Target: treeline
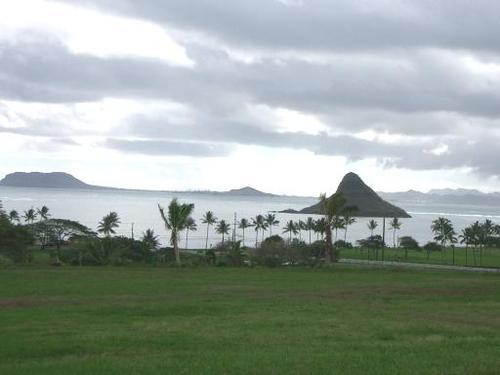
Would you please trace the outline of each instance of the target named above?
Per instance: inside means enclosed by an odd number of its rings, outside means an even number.
[[[250,219],[242,218],[235,227],[224,220],[219,220],[212,211],[206,212],[200,220],[206,231],[205,250],[183,251],[182,260],[179,244],[182,236],[187,246],[189,233],[198,229],[196,221],[192,216],[195,205],[180,203],[174,198],[166,209],[158,205],[159,213],[170,236],[170,246],[162,247],[158,235],[151,229],[147,229],[138,239],[115,235],[121,223],[118,213],[111,212],[98,223],[96,232],[73,220],[52,218],[48,207],[32,208],[20,214],[15,211],[6,212],[0,200],[0,263],[30,263],[36,250],[49,253],[52,265],[99,265],[139,263],[159,264],[224,265],[234,266],[253,265],[275,266],[282,265],[316,265],[337,260],[341,250],[354,248],[352,244],[346,241],[349,226],[356,222],[350,210],[341,209],[342,200],[327,200],[323,197],[324,215],[316,220],[310,217],[303,221],[287,220],[280,235],[273,234],[273,230],[279,223],[274,214],[260,215]],[[406,257],[409,250],[426,251],[428,255],[435,250],[443,252],[459,243],[471,249],[475,265],[477,255],[480,265],[484,248],[500,246],[500,227],[489,220],[474,223],[457,234],[450,219],[440,218],[432,222],[431,229],[434,234],[434,241],[421,246],[410,236],[397,237],[403,223],[395,217],[389,224],[389,229],[392,233],[392,247],[403,250]],[[378,225],[376,220],[369,220],[367,229],[370,236],[356,242],[360,251],[365,248],[374,259],[379,259],[379,251],[387,247],[380,235],[373,234]],[[208,244],[209,231],[212,226],[221,237],[219,243],[213,247]],[[254,232],[254,237],[250,238],[253,246],[247,248],[245,236],[251,228]],[[236,241],[236,226],[241,232],[242,241]]]

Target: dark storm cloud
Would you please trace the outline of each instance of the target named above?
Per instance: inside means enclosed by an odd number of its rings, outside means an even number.
[[[141,140],[107,139],[105,143],[106,147],[128,153],[132,153],[159,156],[168,156],[174,155],[178,156],[207,157],[227,156],[229,152],[229,147],[222,145],[207,144],[190,142],[165,141]]]

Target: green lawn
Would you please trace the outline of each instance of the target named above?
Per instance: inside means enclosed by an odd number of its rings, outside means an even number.
[[[474,252],[471,247],[466,253],[465,248],[456,248],[453,255],[453,248],[447,248],[444,252],[437,251],[433,251],[428,254],[425,250],[418,251],[410,250],[406,252],[402,249],[386,248],[384,251],[384,260],[389,261],[394,261],[418,263],[445,264],[450,265],[454,264],[460,266],[476,266],[500,268],[500,249],[496,248],[491,248],[483,249],[481,258],[479,249]],[[340,256],[343,258],[354,259],[377,260],[375,252],[367,249],[354,248],[352,249],[340,249]],[[382,260],[382,249],[378,250],[378,260]]]
[[[339,265],[331,269],[284,268],[270,269],[105,267],[101,268],[64,267],[60,268],[36,267],[0,269],[0,374],[193,374],[197,373],[228,374],[307,374],[311,373],[384,374],[498,374],[500,367],[500,276],[490,274],[352,268]]]

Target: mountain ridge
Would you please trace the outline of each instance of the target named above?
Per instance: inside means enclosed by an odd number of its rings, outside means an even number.
[[[101,186],[88,184],[68,173],[64,172],[13,172],[5,176],[0,182],[0,186],[34,188],[48,188],[71,189],[100,190],[142,191],[178,193],[214,194],[219,195],[244,196],[256,196],[277,197],[284,196],[265,192],[259,190],[249,186],[239,188],[231,189],[227,191],[180,191],[158,190],[136,189],[126,189],[122,188]]]

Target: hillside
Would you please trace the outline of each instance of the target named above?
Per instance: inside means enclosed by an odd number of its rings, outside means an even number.
[[[22,172],[16,172],[6,175],[0,182],[0,186],[21,187],[46,188],[82,189],[89,189],[96,188],[95,186],[89,185],[69,174],[61,172],[44,173],[38,172],[32,172],[28,173]]]
[[[375,191],[365,184],[359,176],[354,173],[347,173],[339,185],[335,194],[342,194],[346,200],[345,207],[357,207],[353,216],[362,217],[392,217],[407,218],[411,216],[402,209],[382,199]],[[311,206],[307,207],[299,211],[299,213],[306,214],[317,214],[321,213],[320,203]]]

